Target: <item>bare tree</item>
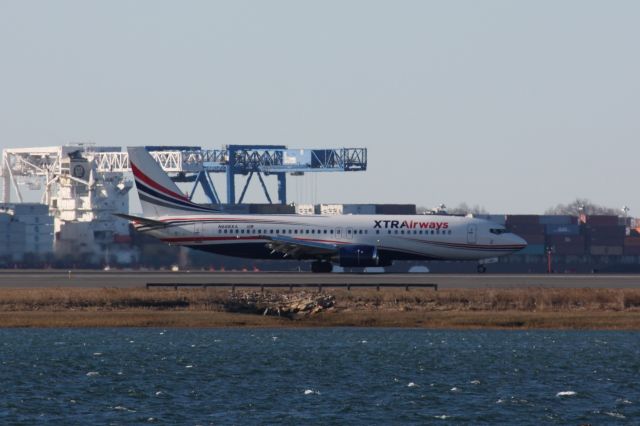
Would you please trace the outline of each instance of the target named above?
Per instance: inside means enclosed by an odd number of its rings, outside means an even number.
[[[589,199],[583,198],[575,198],[577,199],[568,204],[560,204],[547,210],[544,214],[555,215],[572,215],[576,216],[583,213],[587,215],[619,215],[619,209],[611,208],[593,203]]]
[[[422,206],[417,207],[417,214],[434,214],[438,213],[447,214],[457,215],[478,214],[488,214],[487,210],[482,206],[478,205],[470,206],[464,202],[452,208],[447,208],[444,204],[438,205],[440,206],[434,208],[430,208]]]
[[[451,214],[461,215],[472,214],[488,214],[488,211],[482,206],[477,204],[470,207],[465,201],[454,207],[447,210]]]

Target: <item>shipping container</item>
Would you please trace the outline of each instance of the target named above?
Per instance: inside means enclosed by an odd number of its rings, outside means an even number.
[[[508,230],[516,234],[520,235],[524,234],[529,235],[545,235],[545,226],[538,224],[515,224],[507,222],[506,227]]]
[[[586,235],[593,236],[597,236],[624,237],[626,233],[626,227],[621,225],[609,226],[590,226],[588,224],[585,228]]]
[[[8,224],[8,230],[10,234],[24,234],[27,226],[23,223],[13,221]]]
[[[494,223],[499,224],[504,226],[506,223],[506,215],[502,214],[473,214],[473,217],[476,218],[486,220]]]
[[[556,244],[552,246],[555,254],[560,255],[577,255],[577,256],[585,254],[585,248],[584,244],[574,243],[559,243],[561,244]]]
[[[575,216],[565,215],[544,215],[539,217],[539,223],[545,225],[577,225],[579,219]]]
[[[603,246],[621,246],[624,244],[624,240],[626,236],[626,228],[623,226],[619,226],[610,226],[588,227],[585,230],[585,236],[587,237],[587,241],[590,245]]]
[[[322,215],[342,215],[343,213],[343,205],[341,204],[320,204],[316,210],[316,213],[318,213]]]
[[[608,237],[602,236],[604,237],[587,237],[587,244],[591,246],[624,246],[624,237]]]
[[[311,215],[315,214],[315,208],[313,204],[296,204],[295,207],[295,213],[301,215]]]
[[[416,215],[416,206],[412,204],[375,204],[376,214],[389,215]]]
[[[624,246],[627,247],[640,247],[640,237],[626,237],[624,240]]]
[[[617,256],[623,254],[623,246],[593,245],[589,249],[589,253],[592,255],[612,255]]]
[[[46,204],[32,203],[18,203],[13,205],[14,215],[18,216],[25,215],[49,215],[49,209]]]
[[[640,256],[640,246],[625,246],[623,250],[624,255],[636,256]]]
[[[580,226],[576,224],[560,224],[562,225],[554,224],[546,224],[545,227],[545,233],[548,235],[579,235],[580,231]]]
[[[546,238],[549,245],[558,244],[565,244],[569,243],[574,244],[580,244],[584,245],[586,240],[584,236],[580,235],[548,235]]]
[[[525,248],[514,253],[514,254],[519,255],[541,255],[545,254],[546,250],[545,245],[543,244],[528,244]]]
[[[618,216],[612,215],[587,215],[585,219],[586,224],[590,226],[618,226],[619,222]]]
[[[249,207],[249,213],[252,214],[295,214],[296,210],[294,206],[290,205],[276,204],[250,204]]]
[[[586,238],[582,235],[547,235],[547,241],[549,244],[566,243],[579,243],[584,245]]]
[[[539,217],[541,216],[535,215],[506,215],[506,224],[539,224]]]
[[[343,204],[343,214],[347,214],[372,215],[376,214],[376,206],[372,204]]]
[[[544,245],[545,243],[545,236],[541,234],[534,234],[530,235],[526,234],[517,234],[526,241],[528,245],[534,244],[532,245],[540,244]]]

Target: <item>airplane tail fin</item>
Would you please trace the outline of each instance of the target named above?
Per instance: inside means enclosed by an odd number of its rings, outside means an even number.
[[[135,183],[139,198],[141,203],[144,216],[149,217],[155,217],[176,214],[192,214],[220,212],[217,210],[194,203],[185,196],[177,186],[162,169],[144,147],[128,147],[129,163],[134,175]]]

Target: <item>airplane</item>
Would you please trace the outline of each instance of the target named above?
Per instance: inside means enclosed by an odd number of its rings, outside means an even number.
[[[154,160],[144,147],[128,147],[129,160],[143,212],[142,216],[116,214],[132,222],[137,231],[154,237],[166,243],[223,255],[257,259],[293,259],[311,261],[311,272],[327,273],[332,271],[334,263],[346,268],[389,267],[396,260],[459,260],[480,261],[510,254],[522,249],[528,245],[525,240],[509,231],[502,225],[478,218],[443,215],[305,215],[275,214],[259,215],[233,214],[205,205],[195,203],[188,198]],[[484,272],[484,265],[478,264],[478,272]]]

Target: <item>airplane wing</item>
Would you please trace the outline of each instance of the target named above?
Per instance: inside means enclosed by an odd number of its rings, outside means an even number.
[[[294,238],[286,236],[264,236],[271,241],[266,245],[275,253],[282,253],[283,257],[300,258],[312,258],[329,257],[337,253],[339,248],[338,244],[320,242]]]

